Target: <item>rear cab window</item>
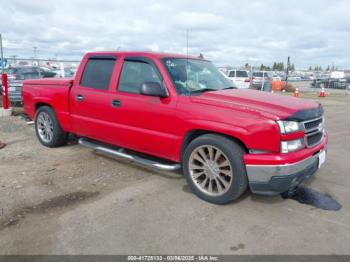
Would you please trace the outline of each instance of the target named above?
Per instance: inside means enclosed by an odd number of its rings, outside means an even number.
[[[100,57],[90,57],[87,62],[84,69],[80,82],[80,86],[102,90],[108,90],[112,74],[115,66],[116,58],[114,57],[106,57],[102,56]]]

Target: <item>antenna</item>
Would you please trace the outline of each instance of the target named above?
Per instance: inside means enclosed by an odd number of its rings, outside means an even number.
[[[187,51],[185,52],[187,52],[186,59],[186,69],[185,67],[186,75],[186,87],[189,87],[187,86],[188,84],[188,74],[187,72],[189,63],[188,59],[189,39],[189,31],[190,30],[186,29],[186,47]]]
[[[188,58],[188,56],[189,50],[188,52],[189,48],[189,31],[190,30],[186,29],[186,44],[187,56]]]

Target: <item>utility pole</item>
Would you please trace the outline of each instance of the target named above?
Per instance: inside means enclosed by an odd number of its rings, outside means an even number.
[[[3,75],[4,73],[4,64],[3,51],[2,36],[2,34],[0,34],[0,42],[1,56],[1,71]]]
[[[34,59],[35,60],[37,60],[38,74],[39,78],[41,78],[41,74],[40,70],[39,59],[37,58],[38,48],[39,47],[35,46],[33,47]]]
[[[38,59],[37,58],[37,53],[38,47],[36,46],[33,47],[34,60]]]
[[[288,77],[290,65],[290,57],[289,55],[287,61],[286,75],[286,79],[285,80],[287,85],[288,81]]]
[[[17,56],[16,55],[12,55],[11,57],[13,61],[13,63],[16,63],[17,59],[16,61]]]

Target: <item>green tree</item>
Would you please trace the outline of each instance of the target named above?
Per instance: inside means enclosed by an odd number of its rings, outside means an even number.
[[[316,66],[315,66],[314,70],[317,71],[322,71],[322,67],[318,65]]]
[[[270,71],[271,69],[271,67],[267,66],[266,66],[263,64],[261,64],[260,69],[260,71]]]
[[[282,71],[284,70],[284,63],[283,62],[279,62],[278,64],[277,62],[276,68],[277,66],[277,70]]]

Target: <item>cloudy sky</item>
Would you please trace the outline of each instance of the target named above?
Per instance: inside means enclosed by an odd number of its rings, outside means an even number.
[[[202,54],[219,65],[231,65],[238,66],[247,63],[255,65],[269,64],[275,61],[285,61],[288,54],[297,68],[305,68],[311,65],[334,65],[340,68],[350,68],[350,1],[324,0],[266,0],[262,1],[200,0],[170,0],[162,1],[140,0],[62,0],[58,1],[44,0],[1,0],[0,18],[0,31],[3,35],[5,56],[33,57],[33,47],[37,45],[40,58],[80,59],[85,52],[93,50],[145,50],[186,53],[186,30],[189,30],[189,53],[195,55]]]

